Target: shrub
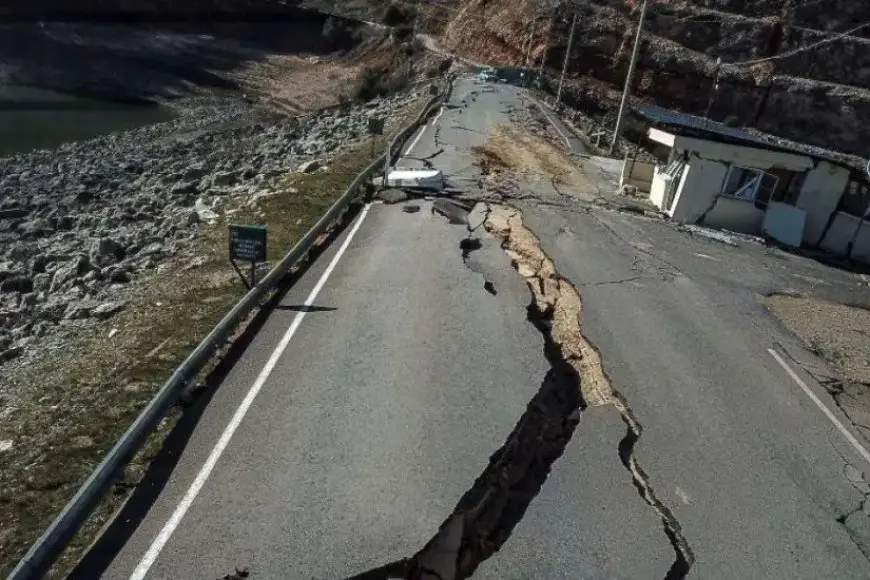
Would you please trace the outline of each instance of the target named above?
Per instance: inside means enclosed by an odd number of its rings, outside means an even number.
[[[394,27],[407,22],[411,19],[409,12],[401,8],[395,4],[391,4],[386,10],[382,19],[382,23],[390,27]]]
[[[403,43],[412,40],[414,31],[412,26],[407,24],[400,24],[402,25],[395,26],[392,30],[392,35],[395,43]]]
[[[376,68],[368,67],[361,72],[352,93],[353,98],[359,101],[367,101],[377,97],[385,95],[389,92],[387,84],[386,71]]]

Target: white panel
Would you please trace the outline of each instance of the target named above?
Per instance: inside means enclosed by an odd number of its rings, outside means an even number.
[[[805,211],[790,205],[778,202],[774,202],[769,205],[763,221],[762,230],[765,234],[785,245],[793,247],[800,247],[802,243],[806,217]]]

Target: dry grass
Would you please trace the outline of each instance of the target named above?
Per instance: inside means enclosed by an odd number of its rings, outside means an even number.
[[[832,365],[836,371],[852,382],[870,386],[870,310],[833,303],[809,297],[786,295],[774,295],[765,300],[766,307],[806,344],[808,348]]]
[[[270,55],[262,60],[252,62],[247,69],[235,75],[247,89],[260,95],[265,99],[292,114],[301,114],[321,108],[339,105],[341,97],[349,93],[362,68],[362,64],[354,61],[331,60],[293,55]]]
[[[261,201],[256,207],[240,206],[235,214],[201,230],[187,253],[166,263],[159,273],[136,280],[127,290],[128,307],[104,326],[83,332],[61,355],[43,357],[12,377],[3,377],[21,393],[22,404],[0,416],[0,440],[12,440],[13,448],[0,453],[0,576],[5,576],[174,370],[246,290],[227,262],[227,222],[265,224],[269,229],[269,260],[276,261],[305,233],[345,189],[359,171],[371,161],[370,145],[365,143],[333,160],[329,172],[287,176],[282,184],[281,193]],[[109,495],[48,576],[63,578],[125,500],[130,486],[139,480],[179,414],[175,410],[126,470],[125,484]],[[420,101],[394,116],[388,130],[393,131],[419,113]],[[381,151],[386,139],[380,138],[376,151]],[[110,339],[110,328],[118,329]],[[201,258],[195,267],[193,257]]]

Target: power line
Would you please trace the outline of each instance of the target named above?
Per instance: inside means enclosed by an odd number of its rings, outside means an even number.
[[[722,66],[744,66],[757,64],[763,62],[785,58],[807,51],[822,45],[831,43],[841,39],[861,29],[870,25],[870,22],[866,22],[853,28],[829,38],[782,53],[768,57],[745,61],[732,63],[722,63]]]
[[[673,13],[667,14],[655,11],[650,12],[655,15],[666,18],[675,18],[674,22],[690,21],[692,18],[706,16],[722,12],[711,10],[706,10],[703,14],[693,15],[689,15],[678,18],[677,19]],[[808,0],[805,2],[787,6],[787,8],[792,11],[801,8],[824,2],[830,2],[830,0]],[[748,16],[741,17],[747,19],[765,20],[773,18],[779,18],[781,14],[766,14],[768,15]],[[711,23],[722,22],[724,17],[707,20],[693,20],[692,23]],[[742,16],[735,13],[734,16]]]

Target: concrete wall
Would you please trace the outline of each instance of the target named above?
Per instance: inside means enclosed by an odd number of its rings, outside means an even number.
[[[804,231],[804,243],[811,245],[817,245],[831,215],[836,209],[840,199],[848,183],[850,175],[848,170],[844,168],[822,160],[815,168],[808,172],[795,206],[806,211],[807,215]]]
[[[848,251],[848,244],[853,240],[857,229],[862,220],[854,216],[841,212],[837,212],[826,234],[819,244],[822,249],[841,257],[847,257]],[[855,260],[870,264],[870,222],[864,221],[861,225],[861,229],[852,249],[851,258]]]
[[[655,166],[654,170],[654,174],[651,186],[649,198],[653,204],[661,210],[665,209],[666,200],[665,198],[667,186],[671,179],[671,177],[664,171],[664,167]]]
[[[756,235],[761,233],[765,212],[755,206],[754,202],[727,196],[719,196],[711,210],[706,214],[701,225],[716,229],[724,229],[736,232]]]
[[[777,202],[771,202],[767,208],[762,226],[763,233],[783,244],[793,247],[800,247],[803,242],[803,236],[806,220],[806,211],[785,203]]]
[[[636,187],[639,191],[651,193],[655,165],[626,158],[623,163],[623,166],[620,178],[620,186],[629,185]]]
[[[727,164],[700,158],[694,152],[690,157],[681,183],[676,194],[672,211],[668,212],[673,219],[681,223],[694,223],[711,208],[716,197],[719,193],[727,171]]]

